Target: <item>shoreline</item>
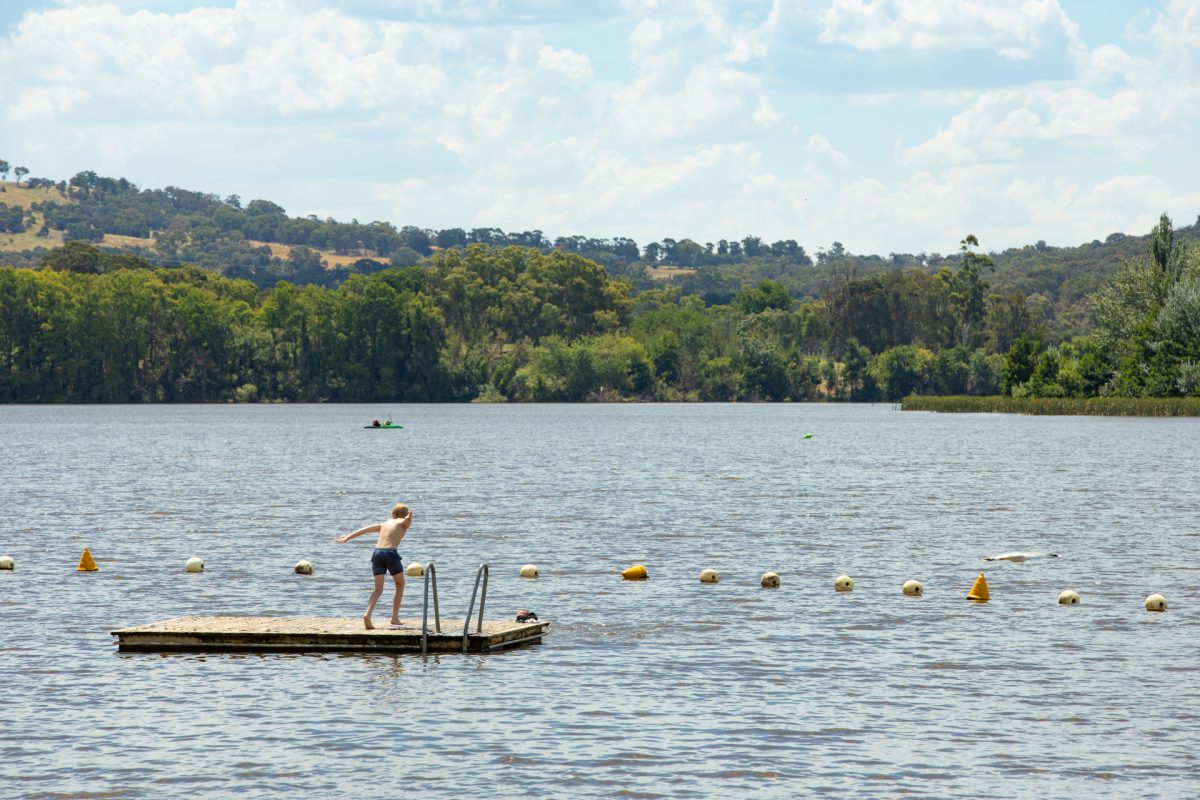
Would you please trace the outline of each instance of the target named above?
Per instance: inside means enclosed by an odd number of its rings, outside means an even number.
[[[902,411],[926,411],[942,413],[1003,413],[1033,415],[1078,416],[1200,417],[1200,397],[1154,398],[1101,397],[1091,398],[1041,398],[998,396],[913,396],[903,397],[900,405]]]

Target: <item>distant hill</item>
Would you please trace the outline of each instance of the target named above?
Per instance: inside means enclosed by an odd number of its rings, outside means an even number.
[[[0,264],[36,266],[51,249],[79,239],[109,251],[133,254],[158,265],[193,263],[267,287],[281,280],[334,286],[353,273],[374,273],[388,266],[410,266],[436,251],[475,243],[564,250],[589,257],[640,289],[674,285],[713,304],[728,303],[741,288],[769,279],[779,281],[796,297],[821,297],[846,280],[895,269],[937,270],[958,264],[959,255],[891,253],[887,256],[851,254],[841,243],[811,255],[795,240],[767,243],[753,236],[710,244],[667,238],[641,246],[630,238],[547,237],[541,230],[506,232],[497,228],[431,230],[376,221],[368,223],[288,216],[283,208],[270,200],[250,200],[170,187],[144,190],[122,178],[112,179],[87,170],[64,182],[37,178],[0,184]],[[1075,247],[1050,247],[1043,242],[993,253],[994,269],[983,274],[993,291],[1039,296],[1055,329],[1068,332],[1087,327],[1085,297],[1114,274],[1122,260],[1145,254],[1147,236],[1117,234]],[[1179,239],[1200,239],[1196,224],[1175,229]]]

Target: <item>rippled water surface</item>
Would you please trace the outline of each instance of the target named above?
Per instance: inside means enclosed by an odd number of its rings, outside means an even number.
[[[533,796],[670,797],[819,794],[1032,797],[1193,797],[1200,793],[1200,500],[1200,421],[901,413],[888,406],[781,405],[396,406],[0,407],[0,553],[15,557],[17,569],[0,573],[0,793],[5,797]],[[443,614],[462,616],[479,562],[490,563],[489,618],[529,607],[554,624],[544,644],[493,656],[437,656],[117,654],[109,630],[186,614],[360,615],[369,590],[370,537],[336,546],[333,536],[381,519],[398,499],[412,504],[416,520],[400,551],[406,560],[437,561]],[[981,555],[1011,549],[1058,551],[1058,559],[984,565]],[[993,601],[974,606],[963,597],[985,565]],[[390,411],[405,430],[362,431],[363,421]],[[648,565],[651,581],[624,583],[617,573],[636,561]],[[1149,615],[1141,605],[1152,591],[1168,596],[1169,612]],[[85,544],[102,567],[92,575],[74,572]],[[419,583],[411,580],[402,616],[419,615]],[[833,578],[843,572],[855,577],[853,594],[834,594]],[[1067,587],[1080,592],[1082,606],[1060,608],[1055,599]],[[924,581],[923,599],[900,595],[907,578]],[[767,569],[783,577],[776,592],[757,586]],[[181,572],[192,554],[207,562],[202,576]],[[721,571],[717,586],[697,582],[705,566]],[[528,561],[541,566],[536,582],[516,576]],[[315,564],[312,578],[291,573],[301,557]]]

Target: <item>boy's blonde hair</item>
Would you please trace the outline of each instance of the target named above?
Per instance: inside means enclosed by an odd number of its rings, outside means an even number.
[[[409,516],[410,511],[407,505],[402,503],[398,503],[393,507],[391,515],[393,519],[399,519]]]

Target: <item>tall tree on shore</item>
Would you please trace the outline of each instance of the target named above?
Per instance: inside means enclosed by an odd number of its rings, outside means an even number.
[[[961,346],[973,348],[980,343],[986,311],[985,301],[988,285],[981,277],[981,267],[994,268],[993,260],[987,255],[974,252],[979,245],[977,237],[969,233],[960,243],[961,265],[956,272],[951,273],[947,268],[943,268],[941,275],[951,293],[956,321],[956,341]]]
[[[1164,212],[1151,234],[1146,257],[1124,260],[1116,276],[1094,296],[1092,303],[1098,340],[1114,376],[1105,390],[1113,394],[1129,396],[1159,396],[1193,392],[1190,366],[1200,359],[1200,255],[1175,238],[1171,220]]]

